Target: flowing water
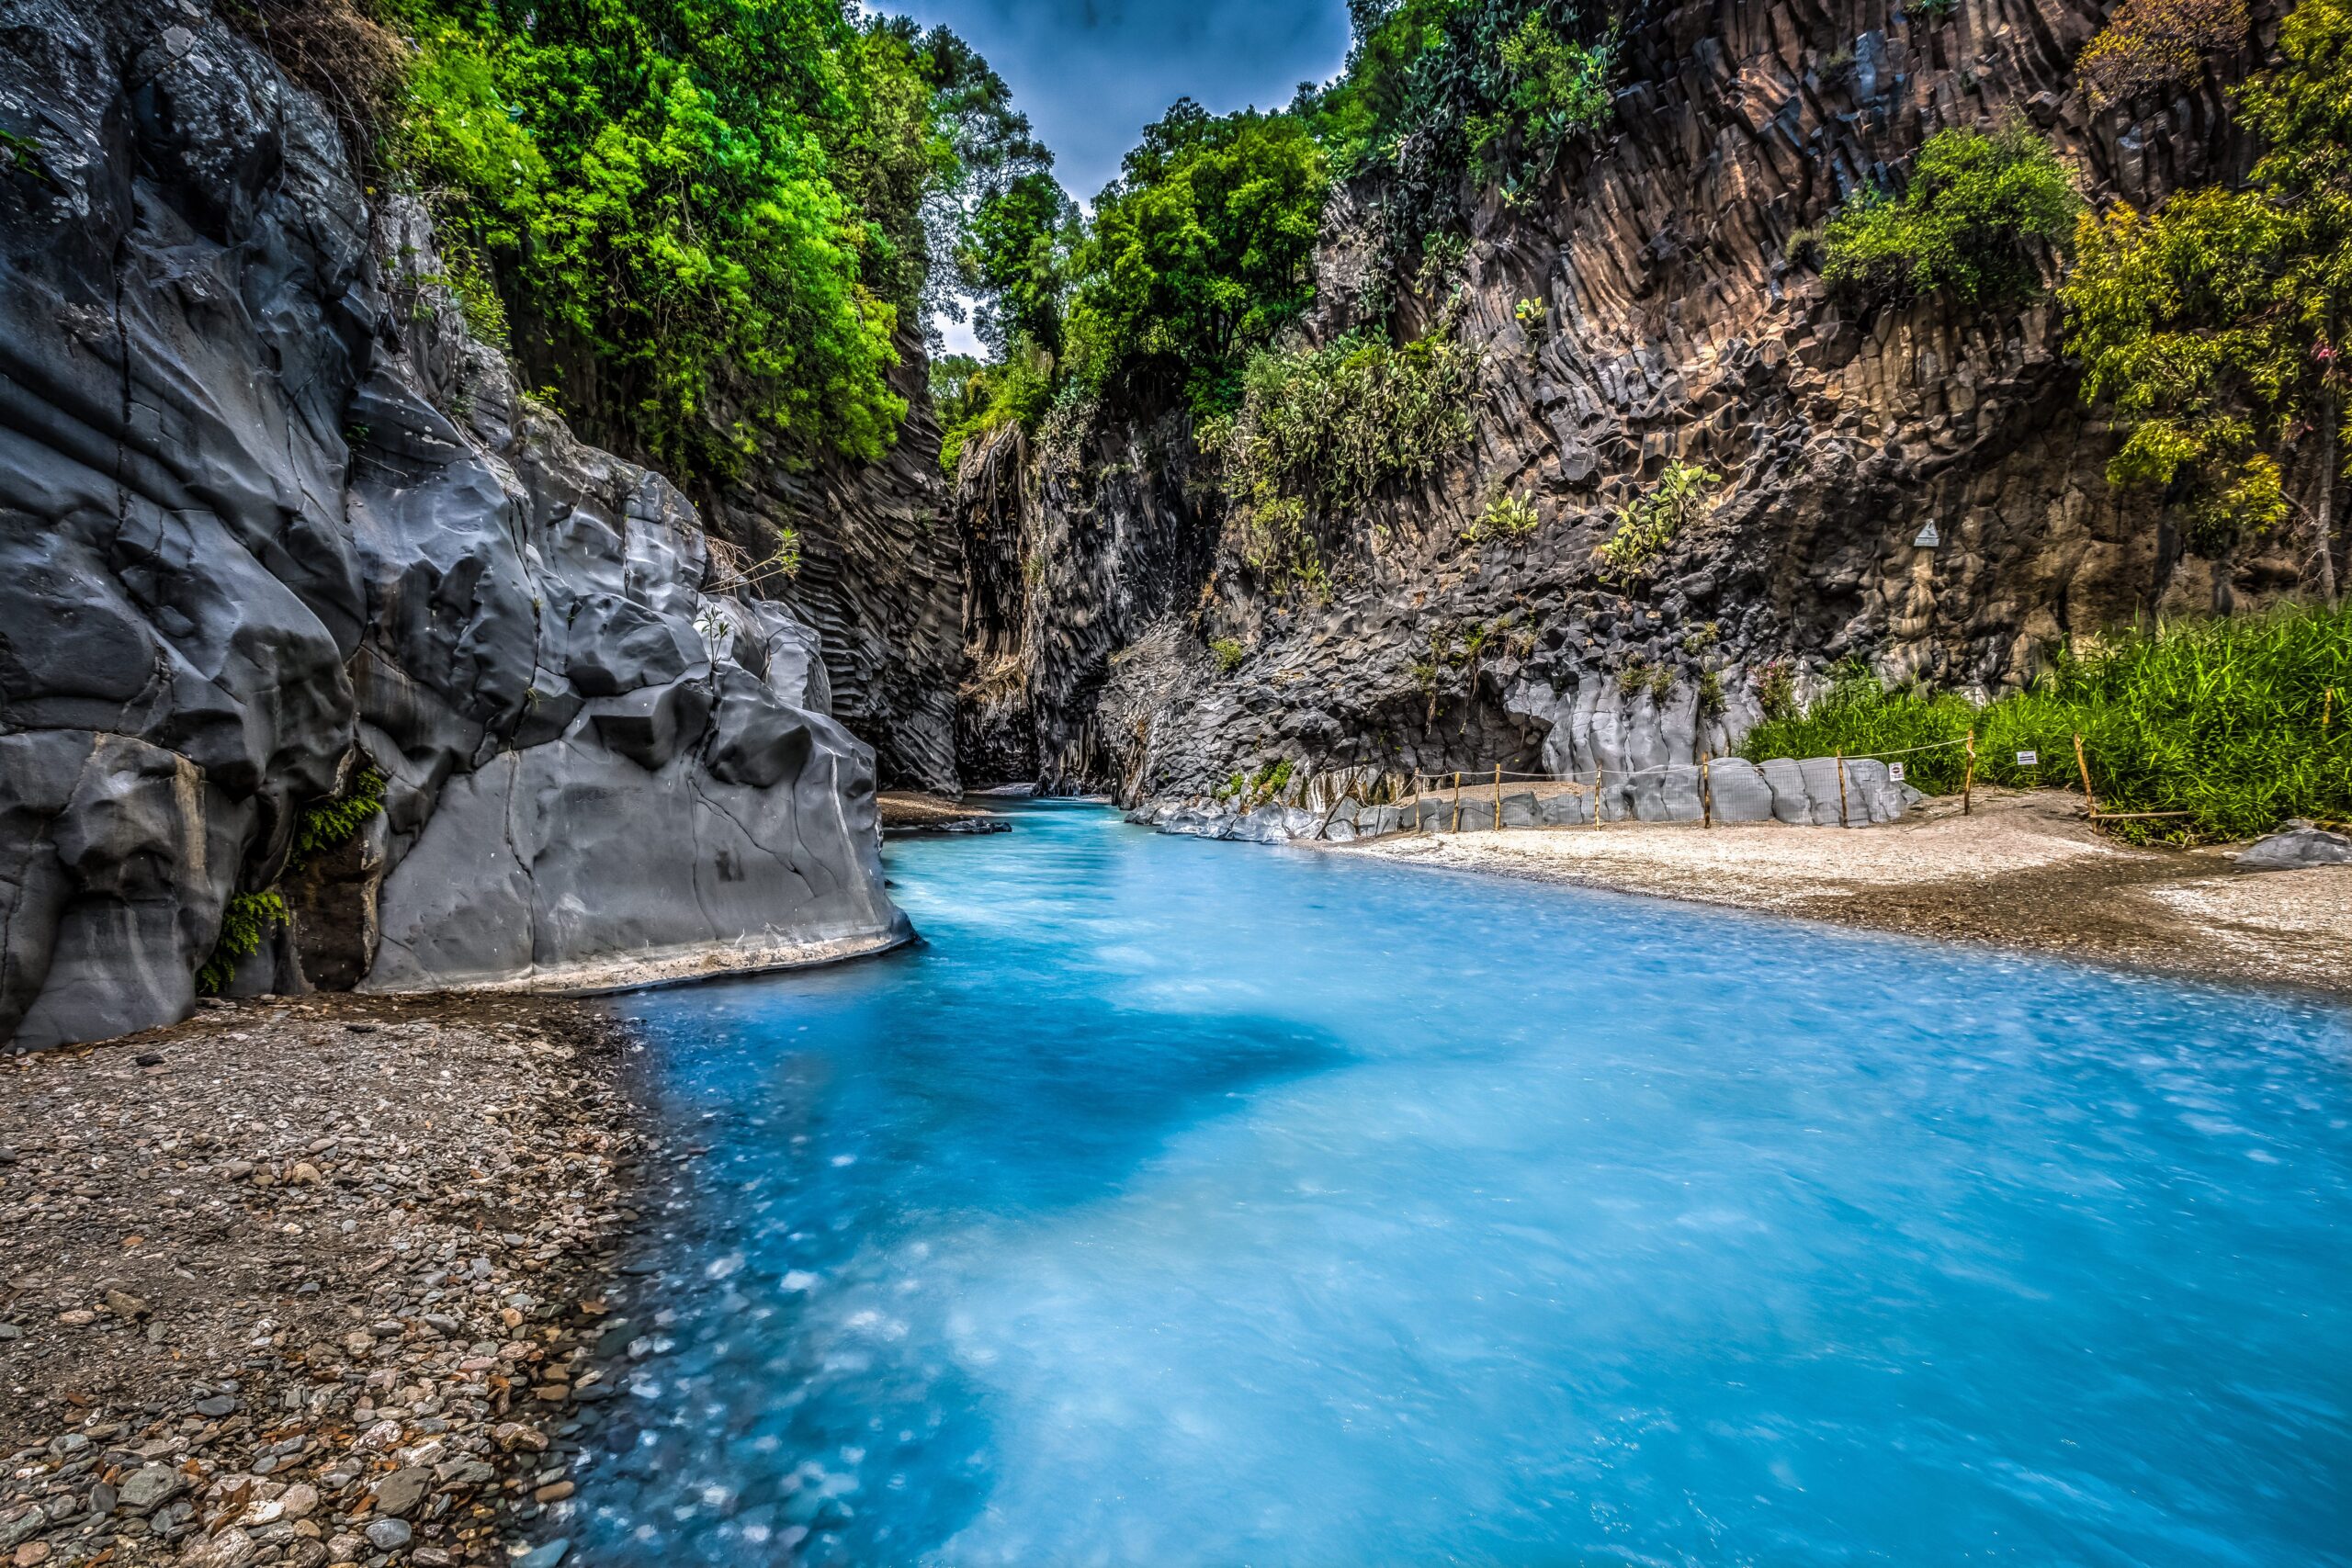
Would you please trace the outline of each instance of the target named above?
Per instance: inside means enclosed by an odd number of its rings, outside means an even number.
[[[1013,835],[894,846],[891,874],[926,943],[878,962],[634,998],[659,1112],[707,1151],[628,1309],[649,1335],[581,1484],[574,1562],[939,1564],[1896,1563],[2295,1565],[2352,1562],[2352,1026],[2330,1009],[1633,898],[1149,835],[1097,808],[1026,809]]]

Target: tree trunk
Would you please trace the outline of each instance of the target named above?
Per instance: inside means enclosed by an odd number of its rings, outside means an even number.
[[[2337,401],[2332,393],[2323,397],[2317,432],[2320,459],[2315,495],[2312,510],[2316,537],[2320,591],[2331,610],[2338,604],[2338,581],[2335,554],[2336,473],[2342,458]]]

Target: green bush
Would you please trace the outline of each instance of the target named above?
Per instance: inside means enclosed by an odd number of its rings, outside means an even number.
[[[2344,303],[2352,254],[2352,5],[2343,0],[2304,0],[2285,17],[2277,62],[2239,92],[2240,121],[2258,136],[2264,152],[2242,186],[2207,186],[2179,192],[2148,214],[2120,203],[2078,223],[2075,261],[2059,292],[2068,310],[2068,350],[2082,362],[2085,400],[2109,400],[2129,437],[2108,467],[2110,483],[2145,488],[2182,512],[2192,546],[2218,557],[2242,537],[2281,526],[2296,513],[2289,495],[2316,482],[2327,495],[2352,434],[2352,400],[2344,397]],[[2143,3],[2118,10],[2114,27],[2131,22],[2144,43],[2169,30],[2192,69],[2204,44],[2188,22],[2228,23],[2213,6]],[[2303,512],[2327,589],[2334,516],[2314,500]]]
[[[2073,738],[2081,733],[2102,810],[2184,812],[2185,816],[2115,822],[2112,830],[2131,841],[2226,840],[2256,836],[2290,817],[2352,820],[2352,741],[2343,709],[2352,692],[2352,611],[2296,610],[2258,617],[2188,624],[2150,635],[2132,634],[2064,652],[2033,687],[1978,709],[1958,695],[1907,689],[1888,693],[1864,671],[1849,671],[1804,714],[1759,724],[1740,749],[1743,757],[1868,756],[1956,741],[1976,731],[1979,781],[2018,786],[2082,787]],[[1966,764],[1963,748],[1949,744],[1902,757],[1911,782],[1932,794],[1957,791]],[[2014,761],[2019,751],[2037,752],[2038,765],[2021,770]]]
[[[2029,297],[2041,288],[2032,244],[2057,244],[2067,239],[2081,204],[2072,173],[2047,141],[2021,122],[2014,121],[1991,134],[1958,128],[1938,131],[1921,148],[1901,196],[1872,193],[1843,208],[1823,231],[1824,279],[1835,288],[1866,300],[1896,302],[1942,291],[1976,305]]]
[[[1595,551],[1605,580],[1625,586],[1647,577],[1664,552],[1688,523],[1702,513],[1706,493],[1721,482],[1720,475],[1678,458],[1671,460],[1656,484],[1620,509],[1616,529]]]
[[[1469,395],[1477,365],[1474,355],[1453,339],[1450,323],[1399,349],[1376,337],[1350,335],[1320,347],[1268,348],[1252,356],[1244,374],[1242,404],[1236,416],[1204,420],[1197,432],[1201,445],[1221,457],[1237,553],[1254,569],[1272,577],[1320,575],[1310,518],[1335,515],[1363,505],[1385,482],[1425,478],[1470,437]]]
[[[1213,640],[1210,645],[1211,655],[1220,673],[1230,675],[1246,660],[1246,649],[1238,639],[1226,637]]]

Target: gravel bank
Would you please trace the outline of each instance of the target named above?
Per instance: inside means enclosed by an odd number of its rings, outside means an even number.
[[[1860,830],[1754,825],[1712,829],[1645,824],[1446,835],[1401,835],[1330,850],[1417,864],[1509,874],[1797,915],[1851,926],[2043,952],[2161,973],[2311,988],[2338,997],[2352,996],[2352,865],[2257,874],[2234,871],[2226,850],[2143,850],[2113,843],[2092,830],[2078,795],[1980,793],[1973,815],[1962,817],[1957,800],[1932,800],[1898,823]]]
[[[649,1152],[619,1089],[627,1036],[597,1008],[547,998],[332,999],[213,1005],[187,1023],[107,1045],[0,1062],[0,1449],[12,1455],[0,1483],[0,1563],[384,1564],[560,1561],[582,1416],[613,1392],[601,1359],[639,1337],[622,1317],[616,1239],[632,1221],[633,1175]]]

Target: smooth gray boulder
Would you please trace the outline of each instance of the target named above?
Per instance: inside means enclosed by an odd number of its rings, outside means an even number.
[[[1775,792],[1758,765],[1736,757],[1712,761],[1709,771],[1714,820],[1727,824],[1751,823],[1773,820]]]
[[[2283,830],[2259,840],[2235,857],[2234,864],[2241,871],[2260,872],[2307,869],[2336,864],[2352,863],[2352,838],[2321,829],[2308,821],[2293,821]]]

